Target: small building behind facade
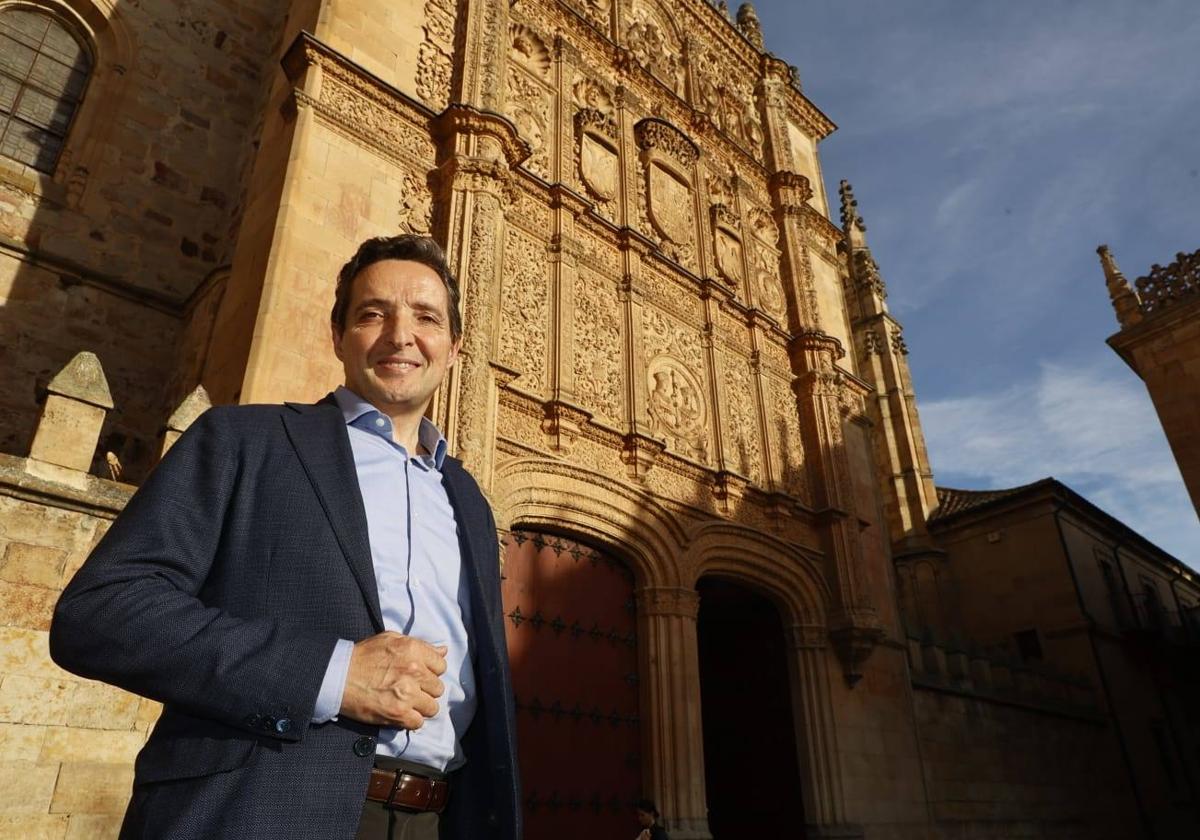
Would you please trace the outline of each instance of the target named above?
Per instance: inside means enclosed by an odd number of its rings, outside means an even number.
[[[365,237],[410,232],[436,237],[463,283],[464,350],[431,414],[491,499],[504,540],[504,594],[518,711],[527,837],[604,838],[630,831],[633,800],[654,798],[674,838],[1112,838],[1186,836],[1198,765],[1183,617],[1199,602],[1192,573],[1062,486],[1049,481],[989,499],[935,488],[907,363],[907,348],[848,183],[842,186],[840,225],[833,223],[817,147],[836,127],[804,93],[799,72],[768,52],[754,9],[696,0],[187,0],[0,0],[0,789],[0,837],[116,837],[137,753],[158,712],[155,703],[60,672],[47,657],[47,628],[57,595],[157,460],[208,404],[317,400],[340,381],[327,323],[337,270]]]

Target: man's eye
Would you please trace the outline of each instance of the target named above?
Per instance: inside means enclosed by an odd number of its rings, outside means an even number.
[[[382,313],[375,311],[364,311],[360,316],[360,320],[364,321],[377,319],[382,317]]]

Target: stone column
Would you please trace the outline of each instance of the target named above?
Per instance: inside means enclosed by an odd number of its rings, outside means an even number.
[[[863,828],[847,823],[842,772],[827,664],[829,657],[826,629],[819,625],[794,625],[790,632],[789,674],[791,685],[793,715],[802,785],[802,792],[807,838],[862,838]]]
[[[643,730],[650,746],[644,765],[649,771],[644,783],[667,819],[671,836],[680,840],[707,840],[711,837],[707,821],[697,639],[698,593],[691,589],[668,587],[647,587],[637,592],[640,629],[644,654]]]

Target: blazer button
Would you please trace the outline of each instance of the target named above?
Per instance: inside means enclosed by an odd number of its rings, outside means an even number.
[[[289,718],[281,718],[275,722],[274,728],[277,734],[286,734],[292,729],[292,723]]]
[[[359,757],[364,757],[373,756],[375,752],[375,739],[368,736],[364,736],[357,739],[353,745],[353,752]]]

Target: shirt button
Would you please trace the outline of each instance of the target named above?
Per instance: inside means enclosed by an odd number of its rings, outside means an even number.
[[[386,421],[382,417],[378,417],[375,421],[375,425],[381,428],[386,425]]]
[[[356,756],[365,758],[374,754],[375,750],[375,739],[368,736],[364,736],[357,739],[354,743],[352,749]]]

